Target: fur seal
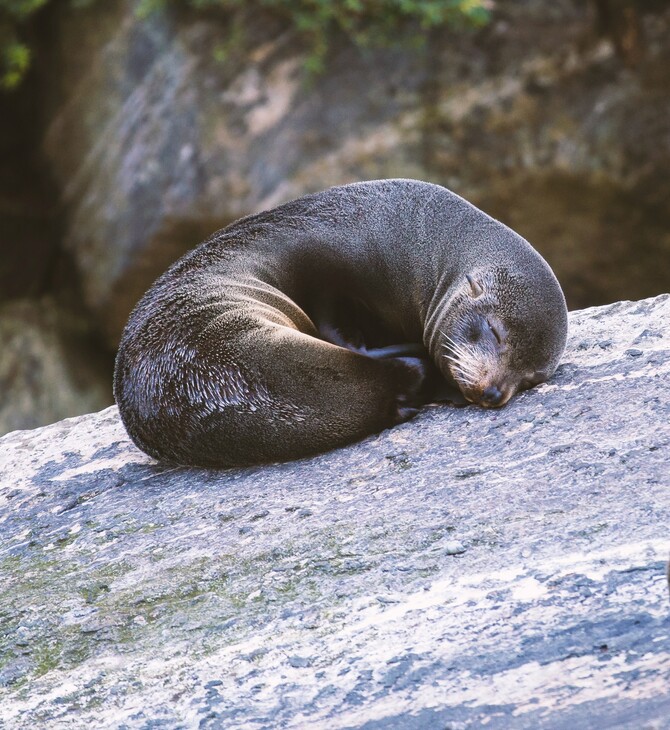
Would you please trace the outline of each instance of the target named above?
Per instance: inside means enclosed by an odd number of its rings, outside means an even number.
[[[523,238],[444,187],[415,180],[395,179],[370,181],[334,187],[242,219],[221,230],[176,262],[155,282],[133,310],[123,333],[115,365],[114,391],[124,425],[137,447],[159,460],[182,465],[221,467],[294,459],[341,446],[411,418],[422,405],[441,396],[442,385],[458,389],[465,400],[486,407],[502,406],[518,391],[547,380],[555,369],[566,343],[567,309],[560,285],[546,262]]]

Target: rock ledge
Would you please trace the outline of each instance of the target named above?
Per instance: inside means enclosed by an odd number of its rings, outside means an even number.
[[[461,728],[666,727],[670,709],[670,608],[664,569],[670,546],[670,294],[571,313],[571,338],[562,364],[553,381],[521,395],[500,412],[438,406],[425,409],[415,420],[347,448],[302,461],[257,468],[217,471],[164,468],[136,450],[125,435],[115,408],[0,438],[0,530],[3,537],[0,577],[0,726],[19,728],[275,728]]]

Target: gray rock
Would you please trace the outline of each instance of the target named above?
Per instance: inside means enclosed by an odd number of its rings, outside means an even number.
[[[51,299],[47,298],[38,301],[22,300],[0,305],[0,435],[13,430],[32,428],[107,406],[112,400],[109,367],[95,352],[95,347],[82,322],[72,315],[65,312]]]
[[[116,344],[131,307],[166,265],[218,228],[241,216],[334,184],[381,177],[417,177],[446,185],[516,228],[546,255],[564,284],[571,307],[626,296],[637,298],[667,289],[667,272],[655,263],[670,251],[667,209],[670,118],[666,81],[670,10],[648,17],[646,65],[633,75],[617,61],[611,45],[589,41],[593,21],[583,4],[550,2],[500,3],[489,27],[478,33],[459,32],[436,34],[425,53],[406,50],[359,50],[335,40],[324,74],[306,84],[302,70],[304,55],[293,31],[262,12],[247,18],[244,42],[222,62],[216,62],[214,49],[230,39],[232,19],[162,12],[140,22],[130,0],[110,0],[87,13],[66,9],[53,15],[57,52],[50,62],[56,83],[43,115],[51,121],[43,145],[67,208],[66,241],[81,273],[86,304],[96,315],[109,344]]]
[[[562,364],[552,381],[520,395],[501,411],[439,406],[426,408],[412,421],[351,446],[307,460],[256,468],[209,471],[163,467],[133,448],[114,408],[32,431],[17,432],[0,439],[0,726],[15,728],[252,728],[477,728],[666,727],[670,709],[670,607],[665,571],[670,545],[670,294],[571,313],[571,338]],[[456,558],[446,554],[456,540],[469,548]]]
[[[459,541],[455,540],[446,542],[444,546],[444,553],[447,555],[459,555],[466,552],[466,547]]]

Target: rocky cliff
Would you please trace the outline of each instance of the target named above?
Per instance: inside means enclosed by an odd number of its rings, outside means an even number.
[[[566,287],[570,308],[666,291],[668,281],[655,262],[670,255],[670,217],[661,214],[670,193],[670,104],[667,83],[669,11],[645,16],[648,50],[645,63],[633,71],[616,56],[613,44],[594,37],[592,14],[584,3],[499,2],[489,25],[479,32],[441,30],[431,35],[424,50],[360,50],[334,37],[324,74],[305,78],[304,53],[294,30],[261,13],[244,19],[245,35],[222,61],[215,51],[231,34],[237,16],[162,13],[142,22],[131,13],[132,2],[116,0],[101,10],[56,15],[54,61],[61,79],[49,95],[44,151],[66,205],[65,243],[81,273],[84,299],[111,344],[116,344],[130,308],[167,264],[216,228],[244,215],[337,183],[384,177],[415,177],[443,184],[515,227],[547,256]]]
[[[412,421],[354,445],[307,460],[256,468],[215,471],[164,468],[133,448],[114,408],[33,431],[18,431],[0,439],[0,528],[3,536],[0,575],[0,725],[13,728],[366,728],[474,728],[665,727],[670,713],[670,607],[664,567],[670,551],[670,401],[670,294],[572,313],[569,346],[553,381],[519,395],[501,411],[441,406],[426,408]]]
[[[295,28],[268,12],[202,13],[178,11],[178,2],[144,20],[136,17],[134,0],[108,0],[78,10],[70,3],[51,3],[33,31],[43,42],[14,118],[14,127],[25,133],[16,153],[8,143],[0,170],[0,224],[9,223],[0,266],[0,298],[38,297],[68,289],[67,306],[58,303],[56,339],[70,342],[68,313],[75,298],[74,327],[84,318],[101,348],[112,354],[131,306],[170,262],[219,227],[240,216],[332,184],[379,177],[415,177],[445,184],[513,227],[532,242],[555,268],[572,308],[668,291],[669,230],[670,109],[667,68],[670,61],[670,8],[663,1],[640,4],[635,59],[617,53],[617,35],[598,36],[595,9],[603,3],[498,0],[488,26],[477,31],[432,30],[423,48],[357,48],[334,33],[323,74],[309,78],[304,73],[305,49]],[[6,392],[17,392],[27,381],[40,382],[41,364],[16,356],[0,366]],[[20,395],[25,408],[13,421],[0,418],[0,434],[19,423],[38,426],[54,416]],[[109,369],[81,400],[79,411],[108,404]],[[44,382],[44,391],[60,387],[68,404],[82,395],[67,384],[78,378],[71,370],[60,381]],[[69,345],[64,368],[87,357],[81,347]],[[2,106],[0,132],[10,124]],[[48,336],[37,347],[54,352]],[[73,413],[68,406],[55,412],[56,418]]]

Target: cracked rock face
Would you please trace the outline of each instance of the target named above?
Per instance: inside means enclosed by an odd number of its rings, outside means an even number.
[[[670,615],[665,566],[670,550],[670,294],[571,313],[570,340],[560,368],[551,382],[521,394],[500,411],[439,406],[424,409],[416,419],[357,444],[307,460],[255,468],[214,471],[164,468],[134,448],[125,434],[115,408],[0,439],[0,725],[13,728],[142,727],[478,728],[663,727],[670,715]]]
[[[669,219],[667,214],[670,114],[667,86],[670,10],[644,15],[648,54],[644,65],[632,74],[617,60],[612,45],[594,43],[592,19],[584,2],[497,2],[493,22],[479,33],[446,31],[423,52],[369,48],[363,53],[334,39],[324,74],[307,83],[301,70],[305,59],[294,32],[262,12],[245,23],[245,42],[222,63],[215,60],[217,46],[231,40],[232,19],[228,17],[158,13],[140,22],[128,0],[111,0],[86,12],[65,9],[55,17],[51,84],[43,113],[49,124],[42,144],[66,208],[65,243],[82,277],[85,301],[110,346],[116,345],[130,310],[149,285],[173,260],[217,229],[242,216],[335,184],[386,177],[413,177],[443,184],[518,230],[551,262],[565,288],[570,308],[626,297],[637,298],[667,290],[667,272],[654,263],[670,251]]]

